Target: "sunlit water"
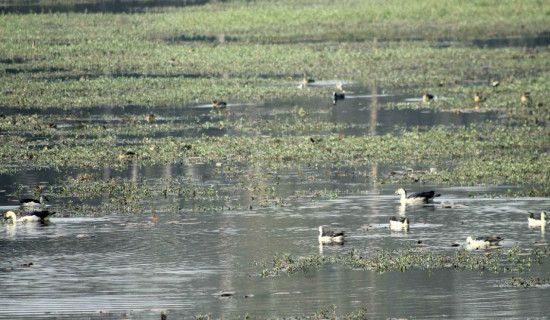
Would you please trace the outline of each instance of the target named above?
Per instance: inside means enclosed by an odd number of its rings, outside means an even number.
[[[352,270],[344,266],[330,264],[306,274],[262,278],[254,261],[269,261],[276,255],[287,252],[296,257],[320,253],[327,255],[344,253],[353,248],[367,252],[378,249],[414,246],[420,239],[428,250],[452,253],[451,242],[463,242],[468,235],[496,234],[505,238],[502,244],[505,249],[518,244],[524,247],[547,245],[547,235],[540,229],[527,228],[527,210],[541,211],[548,205],[548,198],[498,199],[472,198],[467,195],[501,192],[498,188],[438,188],[443,195],[432,205],[400,208],[392,185],[364,193],[317,202],[299,201],[288,207],[259,209],[248,212],[224,212],[217,214],[159,214],[159,222],[154,224],[150,216],[113,214],[100,218],[53,218],[48,225],[32,225],[2,226],[0,233],[0,253],[2,257],[0,277],[0,317],[60,315],[66,314],[73,318],[125,313],[132,318],[146,318],[163,310],[169,314],[187,317],[209,313],[214,317],[250,314],[257,316],[286,316],[310,314],[335,304],[340,315],[367,307],[369,314],[376,318],[392,317],[453,318],[497,316],[508,317],[537,317],[550,311],[550,307],[543,303],[548,287],[530,289],[503,287],[502,280],[512,275],[494,275],[489,272],[437,270],[432,272],[417,270],[379,274],[373,272]],[[349,241],[343,246],[318,247],[316,226],[326,223],[349,232]],[[394,215],[406,215],[412,223],[409,232],[392,232],[387,229],[388,218]],[[542,277],[550,277],[550,269],[534,266],[532,273]],[[441,208],[437,205],[445,200],[456,204],[456,208]],[[221,292],[234,292],[233,297],[219,297]]]
[[[0,318],[131,319],[157,319],[163,311],[171,319],[188,318],[201,314],[229,318],[240,316],[283,317],[310,315],[335,305],[337,314],[342,315],[365,308],[371,318],[489,318],[493,317],[540,318],[550,313],[547,301],[549,285],[527,289],[503,286],[503,281],[516,274],[493,274],[489,272],[454,270],[411,270],[381,274],[356,270],[340,265],[327,265],[307,273],[263,278],[255,261],[269,261],[287,252],[296,258],[314,254],[333,255],[345,254],[353,248],[362,252],[418,246],[420,240],[423,250],[452,254],[457,248],[451,246],[454,241],[463,245],[467,236],[498,235],[504,238],[503,250],[519,245],[526,248],[548,245],[548,236],[541,228],[528,229],[526,212],[548,210],[549,198],[489,198],[490,194],[502,195],[514,186],[459,187],[406,185],[411,191],[433,189],[442,194],[433,205],[401,207],[394,191],[402,185],[372,185],[365,176],[337,174],[310,168],[269,173],[262,183],[277,184],[274,196],[292,199],[284,205],[201,213],[193,212],[191,203],[176,199],[159,199],[142,206],[157,209],[158,223],[153,223],[151,215],[110,213],[99,217],[66,217],[61,211],[46,225],[0,225]],[[324,98],[267,101],[260,104],[230,104],[222,114],[212,114],[207,104],[199,103],[155,110],[159,122],[181,123],[245,117],[249,121],[283,121],[297,116],[289,110],[303,107],[311,120],[349,124],[349,134],[385,134],[420,125],[466,126],[487,120],[497,120],[500,115],[489,112],[461,113],[378,108],[377,104],[420,103],[414,94],[397,95],[377,90],[366,91],[349,85],[350,94],[334,105],[328,95]],[[127,170],[115,171],[108,168],[94,173],[107,179],[115,177],[155,184],[162,178],[187,179],[218,187],[235,183],[223,171],[210,164],[147,166],[131,164]],[[58,184],[81,173],[79,169],[65,168],[61,171],[27,168],[14,175],[0,175],[0,211],[17,208],[19,186]],[[152,112],[149,108],[136,106],[123,108],[98,108],[82,109],[58,123],[58,130],[70,130],[82,122],[120,121],[121,117]],[[344,246],[318,246],[317,227],[324,224],[346,230],[349,239]],[[388,221],[391,216],[407,216],[412,224],[408,232],[388,231]],[[352,190],[333,199],[310,197],[312,190]],[[547,263],[518,276],[550,277]],[[54,211],[65,199],[52,197],[49,204]],[[175,201],[182,209],[174,213],[164,209]],[[219,130],[192,134],[238,134],[230,131]],[[251,195],[244,192],[234,197],[246,203]],[[397,168],[377,168],[380,177]],[[83,202],[94,205],[106,200],[94,198]],[[63,116],[64,110],[52,110],[51,116]],[[21,110],[5,110],[7,117]],[[190,132],[176,131],[169,135],[184,135]],[[452,204],[452,208],[441,208],[443,202]],[[24,110],[30,113],[40,114],[40,110]],[[231,293],[230,297],[221,297],[221,293]],[[330,82],[316,85],[335,86]]]

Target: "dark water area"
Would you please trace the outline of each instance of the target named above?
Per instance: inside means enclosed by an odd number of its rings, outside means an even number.
[[[318,121],[344,125],[348,127],[341,133],[348,134],[361,134],[381,135],[400,132],[404,129],[419,127],[427,128],[437,125],[452,127],[461,127],[490,120],[499,121],[500,115],[493,111],[477,111],[455,112],[422,108],[421,96],[414,92],[394,94],[380,89],[375,90],[349,84],[350,92],[345,94],[345,99],[339,100],[334,104],[328,90],[338,81],[324,81],[314,85],[328,88],[326,97],[300,98],[276,98],[258,103],[228,102],[228,108],[217,112],[213,111],[210,102],[186,102],[176,106],[151,107],[138,105],[118,106],[96,106],[71,110],[60,108],[30,108],[22,110],[11,108],[1,111],[5,117],[20,115],[37,115],[46,121],[55,123],[58,130],[70,130],[88,124],[103,124],[109,126],[128,126],[131,117],[139,117],[138,122],[145,123],[144,114],[155,113],[157,124],[169,124],[174,127],[168,132],[159,132],[154,134],[155,139],[170,136],[194,136],[207,135],[212,136],[241,134],[238,130],[213,128],[196,130],[198,123],[223,121],[229,123],[244,120],[248,122],[267,121],[286,123],[294,123],[304,120],[296,113],[301,108],[307,115],[307,121],[314,123]],[[122,140],[138,138],[137,136],[120,136]],[[387,108],[388,105],[406,105],[399,108]],[[263,132],[261,134],[279,135],[275,132]],[[331,132],[315,132],[320,135]],[[445,96],[439,99],[446,100]]]
[[[5,1],[0,1],[0,12],[21,14],[44,13],[67,13],[71,12],[78,13],[143,13],[154,8],[194,6],[199,5],[203,5],[209,2],[208,0],[100,0],[88,1],[76,0],[68,3],[59,3],[55,0],[48,2],[30,1],[15,1],[15,3],[5,3]]]
[[[544,31],[534,36],[517,37],[503,38],[497,38],[479,39],[473,40],[473,45],[477,47],[491,49],[503,48],[512,47],[524,47],[528,48],[541,47],[548,47],[550,44],[550,31]]]

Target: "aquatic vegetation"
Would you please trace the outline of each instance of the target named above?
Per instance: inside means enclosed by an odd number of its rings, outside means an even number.
[[[368,319],[367,314],[368,308],[364,307],[356,311],[353,311],[347,314],[340,314],[336,313],[337,307],[336,305],[331,305],[309,315],[295,315],[291,317],[291,319],[302,320],[325,319],[335,319],[364,320]],[[266,319],[288,319],[287,317],[283,318],[266,317],[252,316],[247,314],[242,318],[246,320],[253,319],[259,319],[257,320]],[[194,316],[196,320],[211,320],[211,314],[199,314]]]
[[[496,250],[482,254],[462,249],[455,251],[451,254],[437,253],[416,248],[407,248],[400,250],[379,250],[375,253],[362,253],[354,248],[347,254],[327,257],[315,254],[310,256],[296,259],[285,253],[281,258],[275,257],[271,265],[264,262],[256,262],[255,265],[263,268],[260,274],[264,277],[279,275],[280,271],[290,274],[300,271],[304,273],[328,263],[341,264],[355,269],[373,271],[379,273],[394,271],[400,271],[404,272],[409,269],[416,269],[429,270],[448,268],[462,270],[490,271],[496,273],[519,273],[529,270],[532,263],[542,264],[550,254],[550,249],[546,247],[537,248],[533,250],[522,249],[517,246],[508,250]]]
[[[268,262],[254,262],[255,265],[263,268],[261,272],[262,277],[277,275],[282,272],[282,273],[286,273],[289,275],[297,272],[301,272],[305,273],[309,270],[320,266],[326,262],[326,258],[320,255],[313,255],[306,257],[296,259],[289,254],[284,254],[280,257],[275,257],[268,266]]]

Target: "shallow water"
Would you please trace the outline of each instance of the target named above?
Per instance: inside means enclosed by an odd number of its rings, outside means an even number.
[[[344,134],[364,134],[383,135],[389,133],[398,133],[404,129],[420,126],[427,127],[436,125],[449,126],[468,126],[488,120],[499,121],[499,114],[493,111],[475,112],[459,112],[439,111],[431,109],[415,109],[423,104],[421,92],[400,93],[396,94],[379,89],[366,88],[352,83],[346,85],[345,99],[339,100],[334,105],[329,91],[333,89],[338,80],[331,80],[311,84],[327,90],[326,97],[283,99],[266,100],[260,103],[245,103],[228,101],[228,108],[214,113],[210,102],[189,102],[176,106],[165,106],[161,108],[154,108],[136,105],[120,107],[114,106],[97,106],[70,111],[60,108],[36,109],[32,108],[23,110],[15,109],[6,109],[1,112],[7,117],[18,115],[36,115],[47,123],[51,122],[56,124],[58,130],[69,131],[87,124],[101,124],[109,126],[119,126],[146,125],[145,120],[137,118],[138,124],[126,120],[132,117],[136,117],[151,113],[156,114],[156,124],[171,124],[174,128],[167,132],[154,133],[154,137],[159,138],[167,136],[236,135],[242,134],[237,130],[212,128],[206,129],[197,129],[197,123],[224,121],[228,123],[240,121],[245,118],[247,122],[268,121],[295,123],[304,119],[296,115],[298,109],[303,109],[309,122],[320,121],[345,125],[349,128],[344,130]],[[387,108],[387,105],[405,104],[412,108]],[[138,139],[138,136],[122,136],[118,139]],[[267,132],[263,134],[276,135],[280,133]],[[328,133],[317,131],[311,134],[323,134]],[[452,100],[449,98],[437,97],[441,100]]]
[[[438,270],[432,272],[417,270],[379,274],[373,272],[352,270],[344,266],[328,265],[306,274],[261,278],[253,261],[270,261],[276,254],[287,253],[297,257],[320,253],[327,255],[344,253],[353,248],[366,252],[415,245],[420,239],[429,251],[453,253],[452,242],[463,242],[468,235],[498,234],[505,238],[502,244],[505,249],[517,244],[529,248],[548,244],[547,233],[527,227],[527,210],[540,211],[548,206],[548,198],[497,199],[477,198],[471,196],[502,192],[506,188],[437,188],[443,195],[432,205],[401,208],[394,193],[395,185],[325,201],[298,200],[290,206],[281,208],[261,208],[250,211],[229,211],[216,214],[181,214],[159,213],[159,222],[154,224],[150,216],[113,214],[98,218],[54,218],[46,225],[3,226],[0,230],[0,254],[3,258],[0,267],[0,317],[7,319],[15,316],[36,317],[69,315],[73,318],[125,314],[131,318],[145,319],[164,310],[170,315],[187,317],[209,313],[215,318],[248,314],[256,316],[286,316],[310,314],[335,304],[340,315],[366,307],[373,318],[397,317],[452,318],[499,316],[506,317],[536,317],[550,312],[550,308],[541,303],[549,286],[530,289],[503,287],[501,282],[514,274],[495,275],[489,272]],[[343,246],[318,247],[316,226],[326,223],[349,232],[349,241]],[[387,228],[388,218],[394,215],[406,215],[412,223],[409,232],[390,232]],[[534,275],[544,278],[550,276],[549,268],[534,266],[532,271],[522,276]],[[456,208],[444,209],[437,204],[448,201],[455,204]],[[234,292],[233,297],[219,297],[221,292]]]
[[[27,0],[25,4],[23,1],[15,1],[15,4],[3,4],[0,8],[0,12],[24,14],[56,12],[62,13],[73,12],[104,13],[140,13],[145,12],[153,8],[174,7],[201,5],[208,3],[208,0],[128,0],[124,1],[112,0],[86,1],[80,1],[76,0],[68,4],[60,4],[55,1],[43,4],[37,4]]]
[[[34,185],[51,186],[57,191],[72,177],[89,172],[106,181],[113,178],[150,185],[159,185],[171,179],[183,184],[194,183],[219,190],[219,197],[211,202],[225,209],[205,212],[194,211],[195,202],[174,196],[162,197],[141,204],[146,212],[154,210],[160,219],[154,224],[151,214],[125,214],[114,210],[75,217],[59,210],[68,201],[100,208],[111,199],[102,195],[81,199],[51,196],[48,206],[58,212],[47,225],[0,225],[0,318],[128,319],[152,319],[165,311],[170,319],[187,318],[200,314],[211,314],[212,318],[241,316],[284,317],[308,315],[336,305],[339,316],[365,308],[370,318],[418,317],[437,318],[538,317],[550,313],[550,308],[542,302],[550,286],[525,289],[503,286],[503,281],[517,274],[493,274],[488,272],[453,270],[411,270],[381,274],[356,270],[340,265],[327,265],[307,273],[263,278],[255,261],[269,261],[286,252],[298,258],[314,254],[339,255],[354,249],[367,253],[422,244],[424,250],[452,254],[456,248],[450,246],[455,241],[463,245],[466,237],[494,234],[504,237],[503,250],[515,247],[532,248],[548,244],[548,235],[541,230],[527,228],[527,211],[547,210],[549,198],[491,198],[485,196],[518,189],[513,186],[420,186],[442,193],[434,205],[401,207],[394,191],[402,185],[373,185],[371,179],[380,179],[401,168],[350,168],[320,169],[313,167],[267,169],[240,167],[230,170],[210,164],[179,164],[146,166],[133,162],[125,169],[81,170],[77,168],[48,169],[22,168],[17,173],[0,175],[0,212],[17,208],[19,198],[32,196]],[[335,85],[336,80],[315,83],[328,91],[326,97],[270,100],[256,104],[228,102],[228,108],[219,113],[212,112],[209,103],[197,102],[155,109],[140,106],[87,108],[68,114],[66,110],[3,110],[5,115],[36,114],[55,119],[58,129],[70,132],[82,123],[117,123],[125,117],[155,112],[158,123],[170,123],[177,127],[183,124],[210,121],[303,121],[294,110],[303,108],[309,121],[321,121],[347,125],[346,134],[398,134],[402,129],[418,126],[467,126],[487,120],[497,121],[499,115],[491,112],[457,113],[413,109],[420,99],[417,93],[395,94],[378,89],[362,88],[346,82],[346,98],[333,104],[329,92]],[[318,246],[317,227],[324,224],[346,230],[349,237],[345,246]],[[274,189],[264,195],[267,206],[251,200],[257,193],[235,184],[249,174],[257,175],[253,181]],[[412,224],[408,232],[394,232],[387,229],[389,218],[394,215],[407,216]],[[238,131],[210,129],[201,131],[170,130],[169,135],[240,135]],[[550,277],[547,263],[518,276]],[[412,104],[411,109],[377,108],[380,104]],[[121,139],[129,143],[142,137],[128,135]],[[419,190],[420,185],[404,185],[406,189]],[[442,202],[451,203],[453,208],[440,208]],[[286,200],[282,205],[270,205],[279,199]],[[239,204],[228,210],[227,203]],[[277,136],[278,132],[261,133]]]

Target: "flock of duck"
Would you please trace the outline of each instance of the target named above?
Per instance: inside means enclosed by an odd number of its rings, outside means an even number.
[[[4,219],[11,220],[11,223],[39,222],[43,223],[47,221],[55,212],[47,210],[42,210],[48,200],[46,196],[42,196],[38,199],[21,199],[20,204],[24,215],[18,218],[15,212],[11,210],[7,211],[4,215]],[[400,188],[394,193],[400,196],[400,202],[402,206],[411,205],[424,204],[432,202],[434,198],[441,196],[441,194],[430,191],[424,191],[408,194],[405,189]],[[343,244],[345,241],[345,231],[339,230],[332,230],[325,226],[318,226],[319,233],[318,240],[320,244]],[[498,236],[491,235],[489,236],[482,236],[474,238],[468,235],[465,243],[467,248],[472,249],[487,248],[493,246],[497,246],[504,239]],[[389,218],[389,229],[396,231],[408,231],[410,223],[408,218],[394,216]],[[546,212],[544,210],[539,214],[529,212],[528,223],[529,227],[540,227],[544,229],[546,225]],[[155,214],[154,219],[158,219]]]
[[[46,204],[46,202],[50,200],[45,196],[40,196],[39,199],[27,198],[19,200],[21,208],[24,214],[18,218],[15,212],[11,210],[5,212],[4,217],[5,220],[10,220],[12,224],[19,223],[34,222],[38,222],[45,223],[55,212],[47,210],[41,210]]]
[[[402,206],[411,205],[424,204],[432,202],[435,197],[441,196],[441,194],[430,191],[424,191],[407,194],[406,189],[400,188],[394,193],[400,196],[400,202]],[[494,235],[488,236],[480,236],[475,238],[468,236],[465,242],[467,249],[479,249],[499,246],[500,241],[504,238]],[[345,231],[339,230],[331,230],[326,226],[318,226],[319,233],[318,240],[320,244],[343,244],[345,241]],[[405,217],[398,217],[394,216],[389,219],[389,229],[396,231],[409,231],[409,219]],[[529,227],[540,227],[544,229],[546,225],[546,212],[544,210],[539,214],[529,212],[528,223]]]
[[[336,90],[331,94],[333,104],[336,104],[338,100],[344,100],[346,91],[344,90],[342,81],[336,84]],[[304,70],[303,74],[303,78],[298,86],[298,88],[302,89],[306,87],[310,84],[315,83],[315,79],[308,77],[306,72]],[[478,108],[480,103],[488,99],[479,92],[476,92],[473,97],[473,99],[476,105],[476,109]],[[213,100],[212,103],[212,108],[215,110],[224,109],[227,107],[227,103],[223,101]],[[427,91],[425,91],[422,97],[422,102],[427,103],[437,99],[437,97]],[[523,103],[531,103],[531,97],[530,92],[524,92],[519,100]],[[500,85],[500,81],[496,80],[491,80],[491,87],[497,87]],[[150,123],[149,116],[146,120]]]

